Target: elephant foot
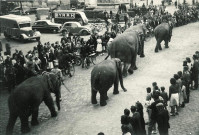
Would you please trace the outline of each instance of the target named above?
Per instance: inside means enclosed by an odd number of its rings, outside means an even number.
[[[158,51],[158,49],[155,49],[155,53],[159,52]]]
[[[21,131],[21,132],[25,134],[26,133],[30,132],[30,128],[28,127],[24,127],[26,128],[22,128]]]
[[[32,120],[31,123],[32,126],[35,126],[39,124],[38,120]]]
[[[57,112],[53,112],[55,113],[51,113],[51,117],[56,117],[57,116]]]
[[[136,66],[132,69],[134,70],[137,70],[138,68]]]
[[[141,59],[142,58],[146,56],[143,54],[140,55]]]
[[[165,45],[165,48],[169,48],[168,44],[166,47]]]
[[[114,95],[119,94],[119,91],[117,90],[118,91],[114,90],[113,94],[116,94]]]
[[[134,71],[133,70],[129,68],[128,70],[129,74],[133,74]]]
[[[162,47],[159,47],[159,50],[162,50]]]
[[[106,100],[110,99],[108,98],[110,97],[106,96]]]
[[[106,106],[107,104],[105,100],[104,102],[100,102],[100,106]]]
[[[123,73],[122,77],[123,75],[123,79],[125,77],[127,77],[127,73]]]
[[[125,88],[122,90],[125,92],[128,90]]]
[[[93,104],[97,104],[97,100],[93,100],[92,103]]]

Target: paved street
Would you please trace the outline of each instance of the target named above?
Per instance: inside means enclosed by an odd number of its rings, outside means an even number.
[[[42,103],[39,113],[39,126],[31,127],[31,131],[28,135],[36,134],[47,135],[59,135],[94,135],[101,131],[102,131],[107,135],[121,135],[121,129],[120,116],[122,115],[125,108],[129,108],[137,101],[144,103],[146,92],[145,88],[151,86],[151,83],[155,81],[158,83],[158,86],[165,86],[167,93],[169,86],[169,81],[173,74],[182,69],[182,61],[187,57],[191,57],[199,47],[199,31],[198,27],[199,23],[194,23],[174,29],[172,39],[169,45],[170,49],[165,49],[163,43],[162,44],[163,50],[158,53],[154,53],[155,43],[155,39],[153,38],[145,44],[145,58],[138,58],[137,61],[138,70],[131,75],[124,79],[124,85],[128,90],[125,94],[120,88],[120,95],[112,95],[112,87],[108,93],[109,99],[106,107],[101,107],[98,105],[93,106],[90,102],[90,74],[92,67],[88,69],[83,69],[80,67],[76,67],[75,76],[70,79],[66,79],[65,84],[73,91],[70,93],[62,86],[62,95],[61,110],[56,118],[51,118],[50,113],[46,106]],[[171,127],[170,130],[170,135],[187,135],[191,133],[193,135],[198,135],[199,127],[199,108],[197,104],[198,102],[199,91],[191,91],[190,103],[180,111],[179,116],[171,117],[170,122]],[[5,90],[1,90],[0,105],[1,110],[0,113],[0,134],[4,134],[8,118],[8,113],[7,102],[8,94]],[[25,53],[38,43],[34,42],[22,44],[15,41],[11,41],[12,51],[16,48],[20,50],[23,49]],[[42,39],[42,43],[49,41],[51,42],[60,41],[61,36],[57,34],[43,34]],[[15,135],[20,134],[20,122],[19,119],[15,125],[14,132]],[[100,56],[98,61],[102,61],[105,56]],[[3,39],[3,43],[5,43],[4,37],[2,35],[0,38]],[[147,122],[147,117],[145,112],[145,119]],[[98,96],[98,102],[99,100],[99,94]]]
[[[121,135],[121,127],[120,118],[125,108],[130,108],[130,106],[135,104],[136,101],[140,101],[144,105],[146,94],[146,87],[151,87],[152,82],[156,81],[159,87],[165,86],[167,93],[170,85],[169,80],[177,71],[182,71],[182,64],[186,57],[190,57],[191,59],[195,51],[199,51],[199,22],[195,23],[192,23],[181,27],[174,28],[172,38],[169,44],[169,49],[164,49],[164,42],[162,45],[163,50],[158,53],[154,53],[154,50],[156,42],[154,38],[145,43],[145,58],[137,58],[137,64],[138,70],[135,71],[134,74],[124,78],[124,85],[128,90],[125,94],[119,87],[120,94],[116,95],[112,95],[112,87],[108,93],[109,99],[107,102],[107,106],[101,107],[99,105],[92,105],[90,102],[91,93],[90,86],[90,74],[93,67],[92,65],[89,69],[83,69],[80,67],[76,67],[75,76],[70,79],[66,78],[65,83],[72,92],[70,94],[62,85],[62,96],[61,109],[56,118],[51,118],[48,108],[42,103],[39,112],[39,125],[31,128],[31,132],[27,134],[29,135],[96,135],[100,132],[104,132],[107,135]],[[191,91],[190,103],[186,104],[185,108],[181,108],[178,116],[170,117],[170,126],[169,135],[199,135],[199,108],[198,104],[199,100],[199,90]],[[9,95],[6,90],[0,90],[0,134],[4,135],[9,114],[7,104],[7,99]],[[13,53],[15,49],[23,50],[24,54],[33,48],[38,43],[33,41],[23,44],[12,39],[10,42],[12,48],[11,50]],[[56,34],[43,34],[41,39],[42,43],[48,42],[53,43],[56,41],[60,41],[62,35]],[[14,135],[20,135],[20,121],[18,119],[14,129]],[[103,60],[106,55],[98,57],[98,63]],[[172,6],[167,8],[171,12],[176,11]],[[0,38],[4,45],[6,41],[3,35]],[[147,116],[144,110],[145,119],[147,122]],[[87,40],[89,36],[85,36],[85,40]],[[99,103],[99,93],[97,97]]]

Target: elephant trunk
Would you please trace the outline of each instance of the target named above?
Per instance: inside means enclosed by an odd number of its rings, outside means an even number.
[[[124,86],[123,83],[122,71],[120,67],[118,71],[119,75],[119,79],[121,87],[122,88],[125,93],[127,90]]]

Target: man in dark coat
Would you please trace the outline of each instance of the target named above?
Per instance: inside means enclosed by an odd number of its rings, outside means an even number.
[[[143,135],[142,128],[141,120],[141,116],[140,116],[139,112],[136,112],[136,107],[135,106],[131,106],[131,111],[133,114],[133,115],[130,120],[131,126],[132,124],[134,134],[137,135]]]
[[[194,89],[197,89],[198,87],[198,72],[199,64],[198,59],[196,55],[193,55],[193,59],[194,61],[192,69],[192,78],[194,82]]]
[[[164,105],[162,103],[158,103],[156,106],[158,111],[157,120],[158,127],[159,133],[161,135],[168,135],[168,129],[170,128],[169,121],[169,114],[167,110],[165,108],[164,110]]]
[[[152,129],[152,128],[155,124],[157,121],[158,109],[157,111],[156,105],[161,102],[162,102],[159,98],[159,92],[154,92],[153,96],[154,102],[147,108],[150,108],[152,110],[151,117],[151,121],[149,122],[148,131],[148,135],[151,135]]]

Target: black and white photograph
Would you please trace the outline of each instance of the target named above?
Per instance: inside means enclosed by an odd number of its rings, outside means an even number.
[[[199,135],[199,56],[199,0],[0,0],[0,135]]]

